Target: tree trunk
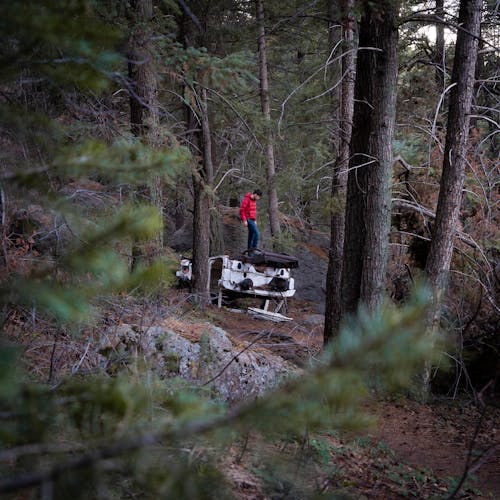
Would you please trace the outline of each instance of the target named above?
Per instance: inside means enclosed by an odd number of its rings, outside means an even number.
[[[434,62],[436,66],[435,75],[436,84],[438,92],[440,93],[444,91],[446,87],[446,61],[445,52],[444,29],[444,24],[441,22],[437,22],[435,26],[436,32],[436,40],[434,58]],[[435,14],[440,19],[444,19],[444,0],[436,0],[435,7]]]
[[[128,67],[132,90],[130,97],[130,112],[131,132],[148,146],[152,148],[159,148],[161,139],[159,124],[158,79],[156,66],[153,53],[151,24],[153,16],[152,0],[133,0],[131,4],[134,24],[129,43]],[[162,192],[163,184],[160,176],[155,175],[151,180],[148,187],[139,188],[143,191],[149,190],[151,202],[162,214],[163,210],[163,201]],[[154,254],[160,254],[163,247],[163,230],[160,230],[154,240]],[[135,268],[143,250],[135,242],[132,251],[132,268]]]
[[[188,87],[187,84],[184,89],[186,102],[191,104],[185,106],[188,144],[192,151],[195,162],[192,178],[194,198],[193,209],[193,254],[192,287],[195,302],[202,307],[210,303],[210,297],[208,287],[208,262],[210,247],[210,238],[211,186],[213,182],[213,169],[210,127],[208,118],[207,93],[205,88]],[[194,32],[195,27],[190,17],[184,14],[182,23],[185,48],[200,45],[199,37]],[[193,110],[197,108],[197,115]]]
[[[456,85],[451,89],[449,107],[446,138],[441,181],[435,221],[430,249],[425,270],[434,291],[434,305],[430,320],[430,326],[433,331],[439,324],[441,296],[446,287],[452,257],[453,243],[457,228],[466,165],[467,143],[469,131],[470,113],[473,96],[475,67],[476,66],[480,28],[482,0],[461,0],[458,24],[463,28],[458,30],[452,75],[452,82]]]
[[[334,118],[340,125],[340,134],[334,144],[336,159],[332,174],[332,184],[331,197],[332,203],[330,244],[329,251],[329,259],[326,284],[326,293],[324,339],[325,344],[335,335],[339,327],[341,316],[341,287],[344,235],[347,176],[349,160],[349,150],[352,128],[352,119],[354,103],[355,64],[354,37],[355,20],[352,15],[354,0],[342,0],[342,23],[343,49],[347,53],[341,60],[338,76],[343,78],[338,94],[334,100]],[[333,12],[335,3],[331,0],[329,4],[329,46],[331,51],[336,41],[336,37],[333,28]]]
[[[484,71],[487,67],[485,64],[485,53],[484,48],[485,45],[482,30],[482,23],[480,23],[476,65],[475,70],[475,80],[474,87],[478,91],[477,82],[487,78]],[[481,102],[484,100],[484,93],[474,91],[472,99],[472,106],[480,106],[488,103]],[[478,116],[470,116],[470,128],[478,128]],[[497,127],[492,126],[491,122],[487,121],[485,125],[487,129],[493,131],[493,127],[497,131]],[[490,141],[490,145],[495,142]]]
[[[0,232],[1,244],[2,266],[6,269],[8,266],[7,238],[6,215],[7,210],[6,203],[6,198],[4,190],[0,184]]]
[[[278,199],[275,182],[276,168],[275,170],[274,140],[271,125],[271,113],[269,91],[268,72],[266,46],[266,39],[264,19],[264,9],[263,0],[256,0],[256,15],[259,31],[258,42],[259,64],[260,90],[261,103],[262,111],[267,129],[266,146],[267,172],[268,202],[268,206],[271,234],[273,238],[280,234],[280,228],[278,204]]]
[[[343,314],[355,312],[361,301],[372,311],[380,302],[384,296],[389,237],[391,200],[392,145],[395,117],[397,73],[397,47],[398,35],[396,22],[397,2],[389,0],[367,5],[361,19],[359,45],[368,49],[360,50],[357,61],[353,129],[347,191],[345,237],[342,282]]]
[[[199,103],[199,118],[201,122],[201,129],[200,140],[202,148],[202,158],[197,164],[197,169],[194,176],[194,214],[193,237],[193,290],[199,298],[198,303],[204,305],[210,302],[208,287],[208,262],[210,247],[212,198],[210,190],[213,183],[213,172],[211,138],[208,116],[207,97],[206,89],[202,88],[200,92]]]
[[[136,137],[140,137],[144,142],[153,147],[158,147],[160,138],[159,127],[159,112],[157,70],[154,58],[152,43],[153,34],[150,27],[153,16],[152,0],[135,0],[130,3],[133,10],[135,23],[130,41],[129,64],[129,74],[131,78],[133,91],[130,100],[131,131]]]

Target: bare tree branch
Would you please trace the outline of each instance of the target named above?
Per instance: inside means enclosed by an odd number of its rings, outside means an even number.
[[[198,29],[203,32],[205,31],[199,19],[198,18],[184,1],[185,0],[178,0],[178,2],[184,11],[191,19]]]

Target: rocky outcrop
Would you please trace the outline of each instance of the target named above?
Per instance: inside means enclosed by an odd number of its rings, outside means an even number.
[[[263,349],[252,348],[248,343],[235,344],[222,329],[208,323],[185,324],[172,319],[163,326],[140,327],[135,325],[123,324],[110,329],[103,334],[100,349],[105,364],[108,370],[114,365],[113,359],[130,362],[135,358],[142,358],[162,378],[175,377],[179,376],[197,385],[206,387],[212,390],[215,396],[229,402],[233,402],[259,396],[286,377],[296,373],[299,369],[294,365]]]

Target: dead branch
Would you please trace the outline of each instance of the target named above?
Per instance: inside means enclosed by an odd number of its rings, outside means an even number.
[[[458,31],[462,31],[481,42],[485,45],[489,46],[493,51],[498,52],[500,51],[500,47],[494,45],[484,38],[476,35],[467,30],[459,24],[455,22],[448,20],[442,18],[437,15],[431,15],[413,15],[405,18],[401,20],[400,25],[404,24],[408,22],[423,22],[429,24],[443,24],[446,26],[454,28]]]
[[[324,70],[328,66],[333,64],[344,57],[348,54],[352,52],[356,52],[362,50],[367,50],[380,51],[382,50],[375,47],[360,47],[357,49],[351,49],[328,61],[322,65],[316,70],[299,85],[292,90],[280,105],[281,111],[280,116],[278,120],[278,135],[281,136],[281,124],[282,124],[285,112],[285,108],[288,102],[292,97],[296,93],[302,88],[310,82],[316,75]]]
[[[392,199],[392,209],[406,209],[411,211],[420,213],[423,216],[433,220],[435,219],[435,213],[431,210],[415,202],[407,201],[409,200],[398,199],[394,198],[396,199]],[[477,242],[468,234],[458,230],[456,230],[456,234],[459,239],[470,247],[474,249],[479,251],[484,258],[489,268],[489,263],[486,258],[483,254],[482,250]]]
[[[458,84],[454,82],[444,89],[440,96],[438,103],[437,102],[434,118],[432,125],[431,133],[430,134],[432,138],[436,138],[436,130],[439,113],[442,105],[444,101],[446,95],[451,89]],[[428,163],[429,167],[431,164],[431,159],[432,141],[429,141],[428,156]],[[441,143],[438,141],[436,141],[439,147],[441,152],[445,151],[444,150]]]

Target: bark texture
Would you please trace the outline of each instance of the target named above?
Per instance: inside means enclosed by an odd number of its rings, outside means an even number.
[[[444,39],[444,25],[441,21],[435,24],[436,34],[436,39],[434,57],[434,62],[436,66],[435,75],[436,84],[438,92],[442,92],[445,90],[446,74],[445,42]],[[436,0],[435,11],[436,16],[440,19],[444,19],[444,0]]]
[[[199,118],[201,122],[201,133],[198,133],[199,137],[198,143],[201,143],[201,157],[196,164],[196,170],[193,177],[194,191],[193,264],[193,291],[198,295],[200,304],[209,304],[208,277],[208,262],[210,247],[211,219],[210,215],[212,202],[210,190],[213,183],[213,172],[211,138],[208,113],[206,89],[199,89]]]
[[[397,47],[398,35],[396,21],[398,3],[390,0],[386,2],[366,3],[360,24],[359,51],[357,60],[353,128],[347,190],[346,221],[342,283],[343,314],[355,312],[360,302],[373,309],[380,303],[384,295],[389,237],[391,200],[392,142],[395,118],[397,71]]]
[[[426,265],[426,273],[433,288],[436,302],[432,322],[435,327],[439,319],[439,309],[440,297],[447,284],[447,279],[452,258],[453,244],[457,229],[465,173],[471,104],[472,104],[480,27],[482,0],[462,0],[460,5],[459,24],[463,28],[458,31],[452,75],[452,81],[455,85],[450,92],[447,129],[442,172],[438,202],[430,249]]]
[[[132,134],[140,139],[151,148],[156,148],[160,146],[161,139],[160,128],[160,117],[158,95],[158,74],[154,54],[152,25],[153,13],[152,0],[135,0],[130,3],[133,22],[129,43],[128,64],[129,77],[131,85],[130,102],[130,121]],[[143,186],[140,190],[149,192],[151,202],[163,214],[162,179],[158,175],[152,177],[147,186]],[[134,244],[132,250],[132,269],[136,266],[143,252],[139,244]],[[154,254],[160,254],[163,247],[163,231],[159,231],[154,240]]]
[[[184,93],[185,101],[190,104],[185,106],[186,137],[188,145],[193,153],[194,163],[192,178],[193,186],[193,252],[192,289],[194,296],[194,301],[201,306],[207,305],[210,301],[208,286],[208,262],[210,247],[210,236],[211,228],[210,223],[211,195],[210,191],[213,180],[213,169],[211,139],[206,89],[185,84]],[[203,32],[199,31],[200,27],[195,26],[191,17],[186,14],[183,17],[182,28],[185,47],[194,47],[201,46],[203,42]]]
[[[332,204],[331,227],[328,269],[327,273],[324,336],[325,345],[337,333],[340,324],[342,307],[341,300],[341,287],[345,216],[345,206],[349,159],[349,151],[352,129],[352,120],[354,104],[355,64],[354,40],[355,20],[352,13],[354,0],[342,0],[342,27],[340,35],[343,39],[342,49],[346,54],[341,60],[336,77],[342,79],[340,90],[333,99],[334,113],[334,121],[339,122],[339,135],[333,143],[336,158],[332,174],[332,185],[331,194]],[[329,4],[329,46],[332,51],[337,37],[334,30],[335,8],[335,2],[331,0]]]
[[[274,139],[271,126],[271,113],[269,88],[265,26],[264,7],[263,0],[256,0],[256,16],[259,30],[258,39],[259,67],[260,89],[261,105],[265,123],[267,128],[266,139],[267,180],[268,206],[271,234],[272,238],[280,235],[280,228],[277,192],[275,182],[276,173],[274,147]]]
[[[130,98],[131,131],[135,136],[143,138],[145,142],[153,146],[157,146],[159,141],[159,114],[157,70],[153,53],[151,24],[153,16],[152,0],[136,0],[131,2],[134,15],[134,23],[133,32],[130,40],[129,63],[129,74],[132,80],[133,91]]]

